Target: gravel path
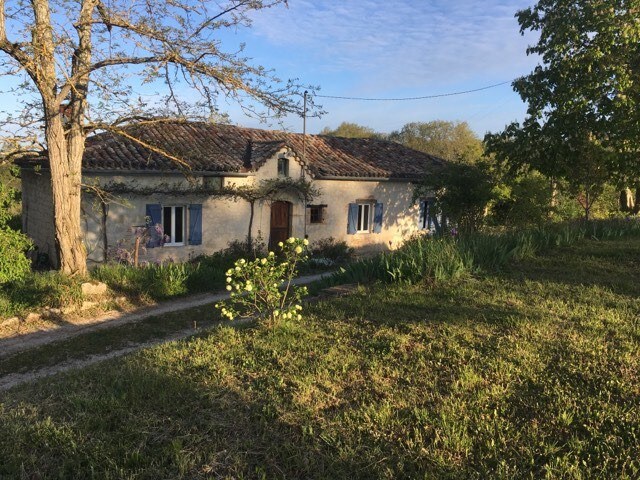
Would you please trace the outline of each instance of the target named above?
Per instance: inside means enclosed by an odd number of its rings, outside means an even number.
[[[225,292],[192,296],[160,304],[129,313],[110,312],[98,317],[83,320],[77,323],[64,325],[54,330],[42,331],[11,338],[0,340],[0,358],[11,356],[23,351],[64,340],[93,331],[111,328],[139,321],[151,317],[210,304],[226,299],[230,296]],[[24,373],[11,374],[0,377],[0,391],[9,389],[15,386],[59,373],[83,367],[109,359],[119,357],[138,350],[166,342],[182,339],[197,333],[194,329],[189,328],[159,339],[131,345],[127,347],[104,354],[94,355],[80,359],[66,361],[56,365]],[[297,285],[308,284],[326,277],[332,273],[323,273],[296,278],[293,283]]]

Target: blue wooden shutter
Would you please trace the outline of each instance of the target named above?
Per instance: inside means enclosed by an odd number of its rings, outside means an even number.
[[[202,242],[202,204],[192,204],[188,206],[189,210],[189,236],[188,241],[190,245],[200,245]]]
[[[347,234],[355,234],[357,230],[358,208],[358,204],[354,203],[350,203],[348,207],[348,219]]]
[[[433,215],[433,213],[430,217],[434,225],[436,232],[436,233],[441,234],[442,232],[442,227],[441,227],[439,219],[440,215]]]
[[[374,217],[373,232],[376,233],[381,233],[382,228],[383,212],[383,204],[381,203],[377,203],[375,204],[374,213]]]
[[[426,214],[426,204],[427,202],[425,200],[421,200],[419,204],[419,218],[418,229],[424,229],[426,226],[425,218]]]
[[[158,224],[162,224],[162,208],[160,204],[146,204],[146,216],[149,217],[149,231],[150,237],[146,245],[147,248],[153,248],[161,244],[161,240],[160,235],[156,232],[155,227]]]

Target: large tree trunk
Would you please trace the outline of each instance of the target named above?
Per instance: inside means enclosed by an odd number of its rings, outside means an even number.
[[[65,127],[61,112],[61,100],[58,96],[58,91],[54,51],[54,44],[49,3],[45,0],[32,0],[35,24],[32,30],[32,43],[34,47],[35,68],[33,76],[41,96],[45,115],[45,137],[47,146],[52,186],[55,237],[59,268],[67,275],[86,274],[86,254],[83,242],[80,222],[81,204],[81,162],[84,151],[84,134],[82,128],[82,122],[86,101],[86,75],[76,83],[76,88],[71,97],[72,106],[69,132],[65,136]],[[82,6],[80,22],[78,27],[79,46],[74,57],[74,71],[85,67],[90,57],[90,26],[87,22],[95,5],[92,0],[85,0]]]
[[[81,211],[81,157],[76,154],[72,156],[72,152],[67,153],[67,142],[64,135],[64,129],[60,113],[47,113],[46,130],[45,134],[47,143],[52,186],[55,236],[59,267],[63,273],[73,275],[86,273],[86,253],[83,241],[83,235],[80,223]]]

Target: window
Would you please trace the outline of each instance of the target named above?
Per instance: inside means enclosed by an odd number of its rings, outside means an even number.
[[[163,229],[166,241],[164,245],[171,246],[177,246],[184,245],[185,219],[185,206],[164,206],[163,208],[162,221]]]
[[[193,245],[202,245],[202,204],[191,204],[187,206],[164,206],[160,204],[146,204],[146,218],[150,237],[146,245],[147,248],[151,248],[160,247],[164,245],[172,246]]]
[[[286,158],[278,158],[278,162],[277,166],[278,170],[278,176],[281,177],[288,177],[289,175],[289,160]]]
[[[374,200],[365,202],[356,200],[359,203],[351,203],[348,205],[347,228],[347,234],[366,233],[373,233],[378,234],[382,232],[383,216],[383,204]]]
[[[436,210],[435,205],[436,199],[432,197],[420,201],[420,212],[418,226],[421,229],[430,231],[433,229],[438,232],[440,231],[441,227],[442,219],[440,214],[435,214]]]
[[[320,224],[324,223],[324,216],[326,205],[308,205],[308,224]]]
[[[369,232],[370,228],[371,204],[367,203],[365,204],[358,204],[358,212],[356,232]]]

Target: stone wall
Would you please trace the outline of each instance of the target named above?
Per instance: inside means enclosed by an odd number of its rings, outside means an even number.
[[[45,170],[38,172],[31,170],[23,170],[21,174],[22,188],[22,229],[34,242],[38,249],[37,254],[46,254],[53,266],[57,266],[57,257],[55,243],[55,234],[52,199],[51,180],[49,172]]]
[[[292,203],[291,234],[298,237],[308,236],[310,243],[332,237],[360,250],[396,249],[407,238],[418,231],[418,207],[412,203],[413,186],[408,182],[341,180],[315,180],[315,184],[322,194],[311,203],[326,205],[323,224],[309,224],[307,207],[297,198],[283,194],[279,199]],[[202,245],[166,246],[140,250],[140,260],[152,262],[169,260],[182,261],[201,254],[209,254],[226,248],[231,241],[246,239],[249,225],[250,205],[245,200],[190,194],[174,194],[161,191],[148,195],[122,195],[108,205],[106,224],[107,250],[114,251],[120,244],[132,250],[133,240],[132,228],[145,225],[146,204],[160,204],[164,206],[187,206],[191,204],[202,204]],[[24,171],[23,176],[24,187],[23,216],[25,230],[43,251],[54,253],[53,226],[49,179],[47,175]],[[102,207],[95,197],[84,193],[82,202],[83,224],[89,263],[102,263],[104,256],[104,233],[102,229]],[[347,234],[348,205],[360,199],[367,199],[384,204],[382,232]],[[84,177],[84,184],[106,184],[110,182],[133,182],[141,188],[162,184],[188,184],[181,174],[153,175],[146,174],[115,176],[106,174]],[[291,155],[284,150],[267,162],[254,174],[217,180],[220,184],[241,186],[277,176],[277,157]],[[269,239],[271,202],[266,201],[255,204],[252,238],[261,238],[266,244]],[[291,158],[289,164],[289,176],[299,179],[304,173],[298,162]]]

